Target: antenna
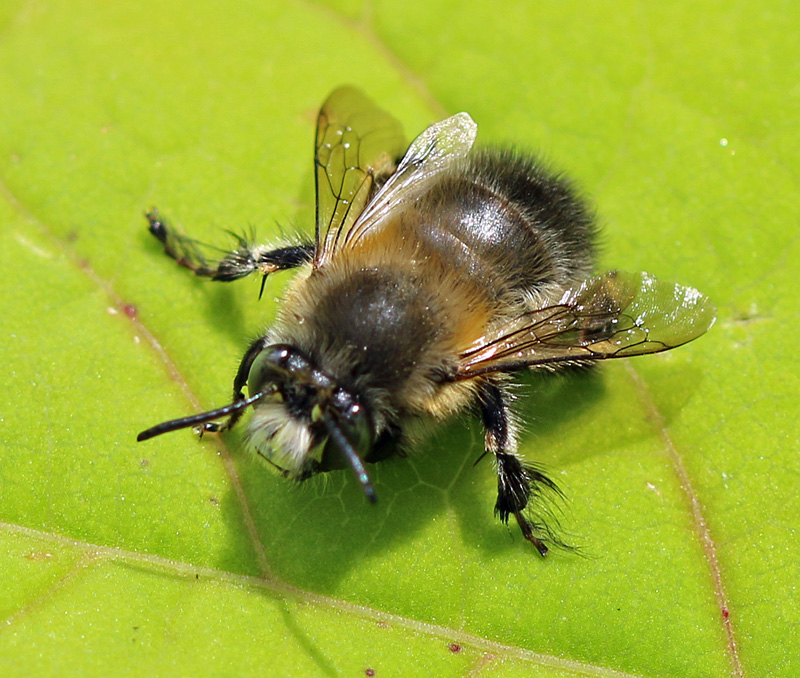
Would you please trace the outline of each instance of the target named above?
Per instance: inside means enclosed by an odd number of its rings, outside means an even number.
[[[164,422],[148,429],[138,434],[137,441],[141,442],[165,433],[202,424],[218,418],[238,413],[270,393],[272,392],[268,390],[259,392],[247,398],[242,399],[220,408],[201,413]],[[217,425],[213,427],[208,427],[203,430],[219,431],[221,425]]]
[[[372,503],[377,503],[377,497],[369,475],[359,455],[338,424],[326,413],[323,420],[328,431],[338,447],[345,455],[355,473],[358,480],[368,500]]]

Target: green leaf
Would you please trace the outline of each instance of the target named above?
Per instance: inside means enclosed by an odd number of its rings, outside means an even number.
[[[0,392],[0,529],[5,621],[0,646],[4,675],[242,675],[797,676],[800,664],[795,615],[798,595],[798,359],[783,347],[798,331],[798,65],[794,8],[786,3],[516,3],[476,6],[442,2],[408,3],[27,2],[8,0],[0,11],[0,269],[4,273],[0,309],[4,366]],[[155,204],[176,224],[204,241],[226,246],[222,229],[255,227],[266,241],[289,229],[311,230],[313,210],[312,141],[315,112],[329,90],[349,81],[404,122],[409,138],[445,115],[466,109],[479,124],[479,140],[540,149],[593,196],[604,227],[602,267],[641,270],[703,290],[719,307],[719,320],[708,336],[668,354],[620,361],[586,375],[526,380],[524,453],[549,467],[569,497],[561,522],[588,557],[556,552],[544,559],[492,517],[495,481],[490,462],[473,465],[482,445],[477,422],[452,421],[414,455],[375,467],[379,505],[367,506],[353,477],[338,471],[295,488],[248,457],[237,434],[199,442],[186,430],[137,445],[137,432],[157,422],[226,403],[236,367],[250,339],[271,322],[288,275],[273,277],[260,303],[257,279],[227,286],[196,280],[168,260],[147,232],[142,212]]]

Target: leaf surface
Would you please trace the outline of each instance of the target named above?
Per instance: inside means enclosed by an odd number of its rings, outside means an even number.
[[[657,676],[796,676],[800,670],[797,609],[799,493],[798,361],[788,347],[798,322],[798,66],[794,10],[784,3],[592,4],[465,6],[445,2],[409,3],[103,3],[80,0],[69,3],[8,1],[0,11],[0,85],[5,111],[0,120],[0,327],[5,364],[0,382],[0,556],[5,576],[0,656],[5,675],[152,675]],[[492,519],[495,481],[488,461],[472,466],[482,447],[477,422],[451,422],[413,456],[374,468],[380,504],[368,507],[354,478],[338,472],[294,488],[248,457],[237,434],[197,442],[188,431],[137,444],[135,434],[153,423],[227,403],[234,372],[247,345],[273,318],[288,274],[272,278],[260,303],[257,280],[227,286],[194,279],[163,257],[141,214],[154,205],[193,236],[225,247],[223,228],[255,228],[262,239],[278,241],[282,230],[313,232],[313,125],[317,108],[331,88],[347,82],[357,85],[404,123],[409,139],[433,121],[466,109],[479,124],[479,142],[505,142],[540,150],[591,194],[604,226],[602,267],[641,271],[702,289],[719,307],[718,323],[705,338],[668,354],[622,361],[585,375],[527,379],[520,408],[527,424],[521,445],[527,457],[547,466],[568,495],[561,523],[588,557],[556,552],[541,561],[524,540]]]

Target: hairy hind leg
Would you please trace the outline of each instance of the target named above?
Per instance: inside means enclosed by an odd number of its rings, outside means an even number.
[[[516,430],[508,404],[509,399],[500,385],[488,382],[482,386],[480,394],[480,408],[486,433],[485,438],[486,452],[494,455],[496,461],[498,478],[498,494],[494,512],[507,525],[510,516],[514,516],[525,539],[534,545],[541,555],[545,556],[549,549],[545,542],[565,547],[542,519],[532,512],[537,510],[540,515],[544,507],[535,504],[544,500],[543,494],[560,495],[560,490],[540,469],[524,462],[516,453]]]

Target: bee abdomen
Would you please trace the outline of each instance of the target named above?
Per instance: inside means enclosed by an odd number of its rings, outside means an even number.
[[[443,176],[415,206],[421,216],[417,229],[420,237],[442,257],[452,259],[451,265],[480,281],[494,294],[520,292],[537,297],[537,301],[551,299],[583,279],[592,271],[595,248],[595,227],[592,213],[567,180],[551,172],[535,159],[508,150],[484,149],[470,155]]]

